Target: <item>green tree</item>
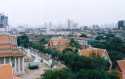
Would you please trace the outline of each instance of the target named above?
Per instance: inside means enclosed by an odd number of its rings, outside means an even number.
[[[113,72],[109,72],[108,75],[110,79],[121,79],[119,77],[119,73],[117,71],[113,70],[111,71]]]
[[[73,39],[71,39],[70,42],[70,46],[78,49],[80,48],[80,46],[79,42]]]
[[[64,53],[71,53],[78,54],[78,49],[72,48],[67,48],[62,51]]]
[[[113,34],[102,34],[98,36],[93,40],[89,42],[93,47],[101,48],[106,49],[107,49],[108,52],[111,59],[113,63],[113,68],[117,67],[116,66],[116,61],[119,60],[123,59],[125,57],[125,53],[122,53],[125,51],[123,50],[125,47],[124,39],[123,41],[120,37],[118,37]]]
[[[73,75],[73,74],[70,70],[64,69],[60,70],[50,70],[48,71],[44,74],[42,79],[75,79],[75,75]]]
[[[110,79],[108,76],[107,72],[106,72],[102,70],[89,70],[83,69],[79,71],[77,77],[77,79]]]
[[[61,59],[65,65],[69,68],[74,71],[78,71],[82,68],[89,69],[99,69],[102,70],[100,69],[104,70],[102,69],[107,70],[108,68],[108,63],[109,65],[108,61],[104,60],[103,58],[97,57],[87,57],[79,56],[78,54],[68,53],[64,53],[61,57],[60,61]]]
[[[114,72],[109,72],[102,70],[88,69],[81,69],[80,71],[76,72],[74,72],[68,69],[62,69],[60,70],[49,70],[46,72],[45,73],[41,78],[42,79],[119,79],[118,74],[119,73],[112,71]]]
[[[18,36],[17,38],[17,42],[18,46],[25,47],[23,48],[28,48],[30,44],[28,36],[25,34],[21,36]]]
[[[102,35],[97,36],[94,40],[93,40],[89,42],[92,46],[99,48],[103,48],[108,50],[112,50],[123,51],[121,49],[125,48],[125,45],[123,44],[125,44],[123,40],[119,37],[114,36],[116,35],[110,34],[104,34]]]
[[[39,42],[39,43],[43,45],[48,43],[48,39],[46,38],[41,38]]]

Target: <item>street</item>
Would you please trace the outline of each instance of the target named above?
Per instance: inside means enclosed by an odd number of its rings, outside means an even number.
[[[48,68],[46,65],[42,64],[41,64],[39,68],[40,69],[33,70],[29,70],[24,74],[20,76],[22,79],[40,79],[42,74],[44,74],[45,70],[49,69]]]

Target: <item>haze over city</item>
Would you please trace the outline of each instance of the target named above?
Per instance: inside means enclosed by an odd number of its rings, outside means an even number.
[[[0,12],[3,13],[4,13],[9,16],[9,24],[12,25],[24,24],[39,25],[45,22],[51,22],[55,24],[65,23],[67,20],[68,19],[74,20],[74,21],[79,23],[82,24],[86,25],[99,24],[105,24],[117,22],[118,20],[125,19],[125,9],[124,11],[125,4],[124,6],[125,1],[123,0],[0,0]]]
[[[124,10],[125,4],[125,0],[0,0],[0,79],[125,79],[125,8]]]

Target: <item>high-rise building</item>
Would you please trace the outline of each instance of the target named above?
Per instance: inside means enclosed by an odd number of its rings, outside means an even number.
[[[121,30],[125,29],[125,20],[121,20],[119,21],[118,22],[118,29],[123,29]]]
[[[0,32],[4,32],[8,31],[7,27],[8,29],[8,16],[3,15],[5,14],[0,14]]]
[[[8,16],[6,16],[2,14],[0,14],[0,28],[6,28],[4,27],[8,26]]]

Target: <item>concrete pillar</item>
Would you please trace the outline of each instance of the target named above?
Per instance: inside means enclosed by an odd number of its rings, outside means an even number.
[[[11,56],[9,59],[9,64],[11,64],[11,67],[12,65]]]
[[[17,72],[17,59],[15,57],[14,61],[15,61],[14,65],[16,74]]]
[[[25,72],[24,69],[24,58],[22,58],[22,72],[24,73]]]
[[[20,58],[18,58],[18,72],[20,73],[21,72],[20,69]]]
[[[6,58],[4,56],[4,64],[6,64]]]

